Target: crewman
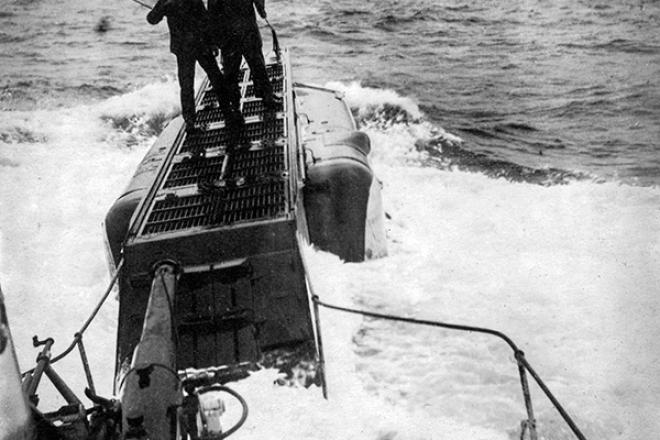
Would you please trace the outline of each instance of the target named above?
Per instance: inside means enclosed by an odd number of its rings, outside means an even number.
[[[220,108],[227,124],[231,128],[240,128],[244,122],[237,105],[233,109],[230,104],[229,93],[229,86],[218,66],[215,56],[213,44],[207,33],[209,22],[207,13],[202,0],[159,0],[147,16],[147,21],[153,25],[158,23],[166,16],[170,34],[170,51],[176,56],[182,113],[188,131],[197,131],[203,128],[195,125],[194,77],[195,73],[195,62],[199,63],[206,73],[216,94]]]
[[[282,99],[274,94],[272,86],[268,78],[262,48],[262,41],[254,10],[255,6],[262,19],[267,17],[264,0],[208,0],[208,7],[210,18],[210,29],[215,41],[221,49],[224,72],[229,84],[232,103],[240,99],[240,93],[238,85],[238,76],[242,57],[244,57],[252,73],[255,95],[261,98],[265,107],[275,109],[282,103]]]

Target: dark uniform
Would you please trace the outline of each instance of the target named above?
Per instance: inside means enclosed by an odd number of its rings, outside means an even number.
[[[198,62],[205,71],[216,93],[221,110],[228,123],[235,122],[241,116],[229,105],[229,87],[219,68],[210,45],[206,38],[208,26],[208,16],[202,0],[159,0],[147,16],[147,21],[154,25],[158,23],[166,16],[170,34],[170,51],[177,57],[178,77],[182,110],[182,114],[188,128],[192,128],[195,120],[194,84],[195,62]]]
[[[260,15],[265,18],[266,14],[263,0],[208,0],[208,5],[212,31],[216,42],[221,49],[225,76],[229,82],[232,103],[236,103],[240,96],[237,78],[239,71],[242,57],[244,57],[251,71],[254,84],[255,95],[263,99],[264,104],[269,107],[276,105],[279,100],[273,93],[273,89],[266,72],[264,57],[262,51],[262,38],[256,20],[254,9],[256,7]]]

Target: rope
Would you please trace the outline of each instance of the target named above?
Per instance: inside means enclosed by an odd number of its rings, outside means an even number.
[[[102,297],[92,312],[79,331],[74,334],[74,338],[70,345],[63,352],[51,359],[49,363],[52,364],[58,361],[68,355],[82,339],[83,334],[97,315],[100,309],[107,299],[115,284],[116,283],[121,270],[124,264],[124,258],[122,258],[117,266],[114,274]],[[22,376],[32,373],[36,367],[22,373]]]
[[[151,10],[154,7],[149,5],[148,5],[139,0],[131,0],[138,4],[146,8]]]
[[[276,58],[279,62],[281,55],[280,46],[276,32],[274,28],[265,17],[264,19],[271,31],[273,44],[273,51],[275,52]]]

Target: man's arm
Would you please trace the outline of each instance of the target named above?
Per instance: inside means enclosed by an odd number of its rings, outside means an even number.
[[[260,16],[266,20],[267,16],[265,9],[265,0],[253,0],[253,2]]]
[[[170,0],[159,0],[154,6],[152,10],[147,14],[147,20],[150,24],[154,25],[159,23],[163,18],[166,14],[168,5],[169,7]]]

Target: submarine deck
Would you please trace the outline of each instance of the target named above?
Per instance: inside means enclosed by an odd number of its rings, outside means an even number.
[[[177,369],[206,368],[256,361],[279,347],[308,347],[304,352],[310,354],[309,344],[313,336],[304,273],[295,235],[304,221],[298,190],[301,181],[291,75],[286,51],[280,61],[266,65],[275,92],[283,97],[282,107],[272,110],[265,109],[260,98],[255,97],[250,69],[242,68],[239,79],[241,94],[240,108],[245,119],[245,128],[237,135],[227,130],[213,90],[205,80],[197,96],[197,122],[208,125],[205,131],[188,133],[182,128],[171,145],[152,186],[138,208],[124,247],[125,269],[120,280],[120,304],[117,346],[117,380],[130,364],[131,354],[139,341],[149,296],[152,266],[157,261],[174,260],[182,269],[175,297],[174,314],[177,339]]]
[[[289,209],[291,195],[287,189],[287,173],[290,167],[287,158],[289,148],[286,116],[288,103],[285,96],[283,107],[273,112],[266,112],[261,101],[255,97],[249,70],[244,68],[240,74],[241,103],[240,108],[246,122],[245,127],[235,140],[239,144],[232,153],[228,154],[233,135],[225,125],[213,91],[206,82],[198,97],[197,122],[207,124],[207,130],[192,134],[184,134],[179,140],[166,174],[138,234],[142,237],[202,227],[217,227],[231,225],[241,222],[278,218],[285,215]],[[282,64],[270,64],[267,70],[276,92],[282,93],[285,88],[285,78]]]

